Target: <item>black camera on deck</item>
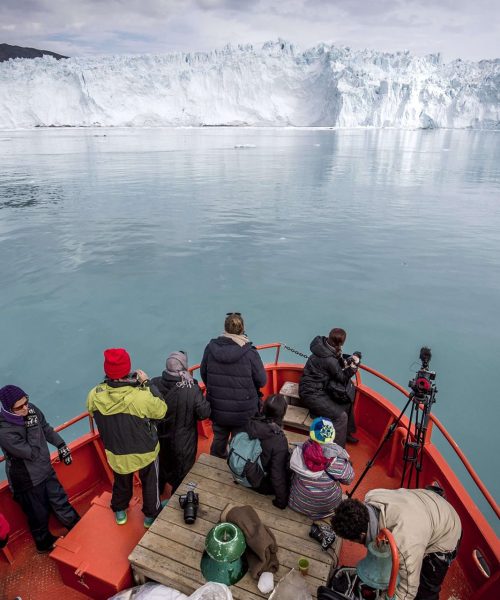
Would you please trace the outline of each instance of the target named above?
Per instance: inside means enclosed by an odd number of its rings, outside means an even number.
[[[422,347],[419,356],[421,363],[421,367],[416,374],[414,379],[409,381],[409,386],[412,390],[418,399],[425,399],[431,395],[435,387],[433,383],[437,373],[428,369],[432,356],[431,349],[427,347]]]
[[[187,494],[179,496],[179,502],[181,507],[184,511],[184,520],[186,524],[193,524],[196,520],[199,503],[199,495],[191,490],[186,493]]]

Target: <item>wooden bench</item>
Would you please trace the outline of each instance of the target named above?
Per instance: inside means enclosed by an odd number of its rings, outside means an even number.
[[[225,461],[219,458],[202,454],[152,526],[141,539],[129,558],[137,582],[141,582],[148,578],[172,587],[188,595],[205,582],[200,570],[200,563],[207,534],[214,525],[220,521],[221,513],[228,504],[253,506],[263,523],[269,527],[276,537],[280,567],[274,578],[276,582],[293,568],[297,568],[298,559],[305,555],[310,561],[309,574],[305,580],[314,599],[318,586],[325,584],[337,562],[341,542],[340,537],[330,550],[323,552],[318,543],[309,537],[310,519],[287,508],[283,510],[274,507],[269,496],[264,496],[248,488],[235,484]],[[234,600],[259,600],[267,597],[259,592],[256,581],[248,573],[231,588]],[[194,487],[200,498],[197,520],[191,525],[185,524],[178,497]]]
[[[284,420],[284,425],[296,429],[301,430],[305,432],[309,430],[310,425],[312,421],[308,409],[300,405],[299,388],[298,383],[290,382],[285,382],[281,388],[279,393],[286,397],[289,405]]]

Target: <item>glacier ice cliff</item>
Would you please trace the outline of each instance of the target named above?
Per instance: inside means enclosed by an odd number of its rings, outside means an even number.
[[[458,60],[444,64],[439,55],[415,56],[406,51],[393,54],[366,50],[360,51],[324,44],[299,52],[292,44],[279,40],[256,48],[251,45],[225,48],[207,53],[96,57],[59,60],[50,57],[10,60],[0,64],[0,128],[28,128],[38,126],[316,126],[347,127],[450,128],[500,128],[500,59],[469,62]]]

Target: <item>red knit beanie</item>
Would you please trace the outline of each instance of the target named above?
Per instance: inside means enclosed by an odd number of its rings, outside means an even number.
[[[104,351],[104,369],[106,376],[110,379],[119,379],[123,378],[129,374],[131,369],[131,360],[127,351],[122,348],[111,348]]]

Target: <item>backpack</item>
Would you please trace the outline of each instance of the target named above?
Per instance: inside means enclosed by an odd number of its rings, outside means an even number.
[[[250,488],[256,488],[260,486],[266,474],[262,466],[260,456],[262,452],[262,447],[259,438],[251,439],[246,432],[241,432],[232,438],[229,447],[229,451],[227,463],[232,473],[235,482]]]

